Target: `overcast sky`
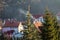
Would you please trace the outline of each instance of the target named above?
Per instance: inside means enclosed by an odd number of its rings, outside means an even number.
[[[8,5],[7,7],[5,7],[5,10],[4,12],[6,17],[10,15],[11,16],[15,15],[16,16],[20,14],[18,13],[18,9],[23,9],[23,10],[27,10],[28,4],[30,4],[31,7],[31,12],[32,14],[41,14],[44,13],[44,10],[45,10],[46,6],[48,6],[49,10],[55,13],[57,13],[60,12],[60,0],[26,0],[25,3],[22,3],[21,2],[20,3],[16,1],[20,1],[20,0],[11,0],[11,1],[8,0],[8,1],[6,0],[7,3]],[[22,0],[21,1],[22,1]],[[30,2],[29,2],[30,1]]]

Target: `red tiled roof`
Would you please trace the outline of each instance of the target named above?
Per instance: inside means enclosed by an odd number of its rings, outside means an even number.
[[[20,22],[15,21],[11,21],[7,20],[6,22],[5,20],[5,24],[4,27],[18,27],[19,23]]]

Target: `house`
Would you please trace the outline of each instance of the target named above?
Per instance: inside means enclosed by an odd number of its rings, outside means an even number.
[[[33,23],[38,30],[40,33],[41,31],[41,29],[43,26],[42,22],[35,20]]]
[[[57,17],[57,21],[59,24],[60,26],[60,13],[59,11],[56,15]]]
[[[33,21],[33,23],[38,30],[40,33],[43,26],[42,22],[43,23],[44,22],[43,19],[43,15],[39,14],[35,15],[32,16],[36,19]]]
[[[19,35],[17,34],[18,32],[20,36],[18,37],[21,37],[21,33],[20,32],[24,29],[22,24],[23,23],[15,20],[9,20],[11,19],[7,20],[4,20],[4,23],[2,24],[4,24],[2,29],[2,33],[3,33],[5,37],[11,37],[17,35],[15,36]]]
[[[24,30],[24,28],[21,22],[20,21],[18,28],[18,32],[20,32]]]
[[[43,14],[36,14],[32,16],[37,20],[41,22],[43,22]]]
[[[2,32],[5,32],[11,30],[16,30],[14,29],[18,30],[16,28],[18,27],[19,23],[18,21],[12,20],[4,20],[4,26],[3,24]]]
[[[57,18],[57,20],[60,20],[60,12],[56,14]]]
[[[2,28],[2,19],[0,19],[0,37],[2,34],[1,32]]]
[[[2,28],[2,19],[0,19],[0,31]]]

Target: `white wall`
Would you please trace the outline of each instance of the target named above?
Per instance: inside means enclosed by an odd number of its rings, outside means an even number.
[[[57,20],[60,20],[60,16],[57,16]]]

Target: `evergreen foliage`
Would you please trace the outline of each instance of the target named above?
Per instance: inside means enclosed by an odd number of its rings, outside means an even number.
[[[48,11],[50,10],[46,10],[45,12],[44,19],[44,26],[42,32],[42,39],[45,40],[58,40],[58,35],[57,26],[57,22],[55,21],[57,21],[55,17],[51,14],[52,13]]]
[[[28,13],[27,17],[26,26],[27,24],[27,29],[25,29],[24,34],[24,40],[40,40],[40,35],[38,34],[40,34],[37,29],[36,29],[31,21],[30,14],[31,13]]]

